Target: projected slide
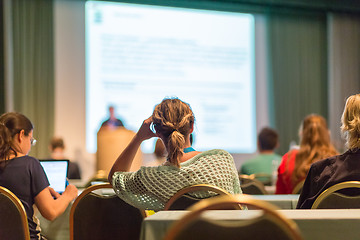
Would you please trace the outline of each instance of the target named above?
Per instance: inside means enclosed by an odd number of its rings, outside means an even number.
[[[252,15],[248,14],[131,4],[94,1],[87,1],[86,6],[86,123],[87,151],[96,152],[96,134],[101,124],[108,116],[108,105],[115,105],[117,115],[123,122],[126,128],[137,131],[143,120],[151,115],[155,105],[161,102],[164,97],[177,97],[191,105],[195,115],[194,148],[200,151],[216,148],[224,149],[232,153],[253,153],[256,149],[255,83],[254,76],[254,20]],[[154,141],[148,140],[142,146],[143,151],[149,153],[154,150]]]

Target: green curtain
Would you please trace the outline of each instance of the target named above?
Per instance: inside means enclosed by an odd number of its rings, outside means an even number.
[[[341,123],[341,118],[344,108],[346,100],[349,96],[360,92],[360,15],[339,13],[333,13],[328,15],[328,30],[329,52],[329,113],[331,136],[334,144],[338,151],[343,152],[347,150],[345,146],[345,140],[342,138],[340,129]]]
[[[36,146],[32,148],[30,155],[40,158],[46,157],[48,154],[47,145],[54,131],[54,61],[53,16],[53,0],[12,0],[12,7],[13,44],[14,92],[14,110],[22,113],[31,119],[34,125],[34,137],[38,140]]]
[[[313,113],[319,114],[327,118],[328,112],[327,105],[327,55],[326,22],[326,14],[314,13],[312,14],[269,14],[267,18],[269,69],[268,75],[269,79],[269,91],[270,117],[271,125],[279,131],[280,143],[279,153],[283,154],[288,151],[290,142],[295,140],[298,144],[298,130],[302,120],[307,115]]]
[[[4,58],[5,60],[4,51],[4,25],[3,6],[3,2],[4,1],[0,0],[0,114],[4,113],[5,111],[5,77]]]

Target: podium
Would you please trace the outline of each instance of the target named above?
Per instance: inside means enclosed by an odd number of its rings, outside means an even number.
[[[97,134],[97,139],[96,168],[97,172],[102,171],[107,175],[115,161],[135,135],[136,133],[123,127],[119,127],[115,129],[100,129]],[[140,147],[136,154],[130,169],[131,172],[136,171],[142,166],[143,156]]]

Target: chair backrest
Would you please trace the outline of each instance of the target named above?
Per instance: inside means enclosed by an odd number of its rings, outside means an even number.
[[[301,194],[305,180],[303,180],[297,184],[294,188],[292,192],[292,194]]]
[[[255,174],[251,174],[250,177],[259,181],[264,185],[269,186],[272,184],[272,175],[267,173],[253,173]]]
[[[109,183],[105,184],[100,184],[91,186],[84,190],[74,202],[70,211],[70,240],[83,240],[114,239],[137,240],[139,239],[141,226],[143,220],[146,215],[145,212],[138,209],[128,204],[115,195],[113,194],[107,195],[99,194],[93,191],[113,187]]]
[[[96,157],[97,161],[96,165],[97,169],[95,170],[104,170],[108,174],[114,162],[120,154],[130,142],[136,133],[123,127],[119,127],[113,130],[109,129],[100,129],[97,134],[97,150]],[[137,171],[142,165],[143,158],[142,153],[140,147],[135,156],[131,166],[130,171]]]
[[[240,186],[244,194],[257,195],[263,195],[268,194],[267,191],[266,191],[263,183],[256,179],[255,179],[253,175],[239,175],[239,179],[241,184]]]
[[[347,181],[340,183],[336,184],[330,187],[324,191],[317,197],[312,206],[313,209],[341,209],[360,208],[360,181]]]
[[[84,187],[87,188],[91,186],[92,185],[103,183],[108,183],[108,173],[103,170],[98,170],[94,176],[89,179],[87,183],[86,183]]]
[[[210,199],[203,200],[189,208],[189,213],[186,214],[170,228],[163,240],[189,240],[194,239],[201,240],[210,239],[214,240],[231,239],[258,240],[257,239],[299,240],[303,239],[295,222],[286,218],[275,210],[279,209],[264,201],[259,200],[243,194],[244,195],[221,196]],[[263,210],[262,213],[250,219],[242,219],[236,222],[232,221],[219,221],[212,219],[208,219],[202,214],[205,210],[222,208],[235,204],[240,204]]]
[[[230,195],[228,192],[216,186],[214,186],[206,184],[195,184],[197,185],[192,185],[184,188],[180,190],[174,195],[173,195],[165,205],[164,210],[184,210],[201,200],[203,200],[190,195],[188,194],[191,193],[201,191],[208,191],[216,194],[217,195]]]
[[[9,190],[5,188],[0,186],[0,239],[9,239],[26,240],[30,240],[30,236],[29,229],[26,212],[20,200]]]

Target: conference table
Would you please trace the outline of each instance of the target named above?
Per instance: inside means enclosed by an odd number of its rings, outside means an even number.
[[[315,240],[324,239],[328,240],[351,239],[360,239],[360,209],[321,209],[303,210],[298,209],[296,210],[276,210],[286,217],[294,220],[297,224],[305,240]],[[143,221],[140,240],[159,240],[163,238],[173,223],[178,220],[189,211],[160,211],[151,216],[148,217]],[[214,220],[239,221],[252,218],[260,215],[262,211],[260,210],[210,210],[205,212],[204,217]]]
[[[265,201],[272,204],[281,209],[296,209],[297,204],[299,197],[299,195],[297,194],[285,194],[283,195],[251,195],[253,198]]]
[[[64,213],[57,218],[53,221],[49,221],[42,217],[40,213],[36,214],[40,221],[41,232],[45,236],[50,240],[69,240],[69,221],[70,211],[72,204],[72,202],[67,208]],[[268,202],[276,206],[281,209],[295,209],[299,196],[300,195],[252,195],[252,197]],[[109,194],[113,193],[113,189],[107,189],[109,190],[104,189],[103,192],[97,192],[100,194]]]

